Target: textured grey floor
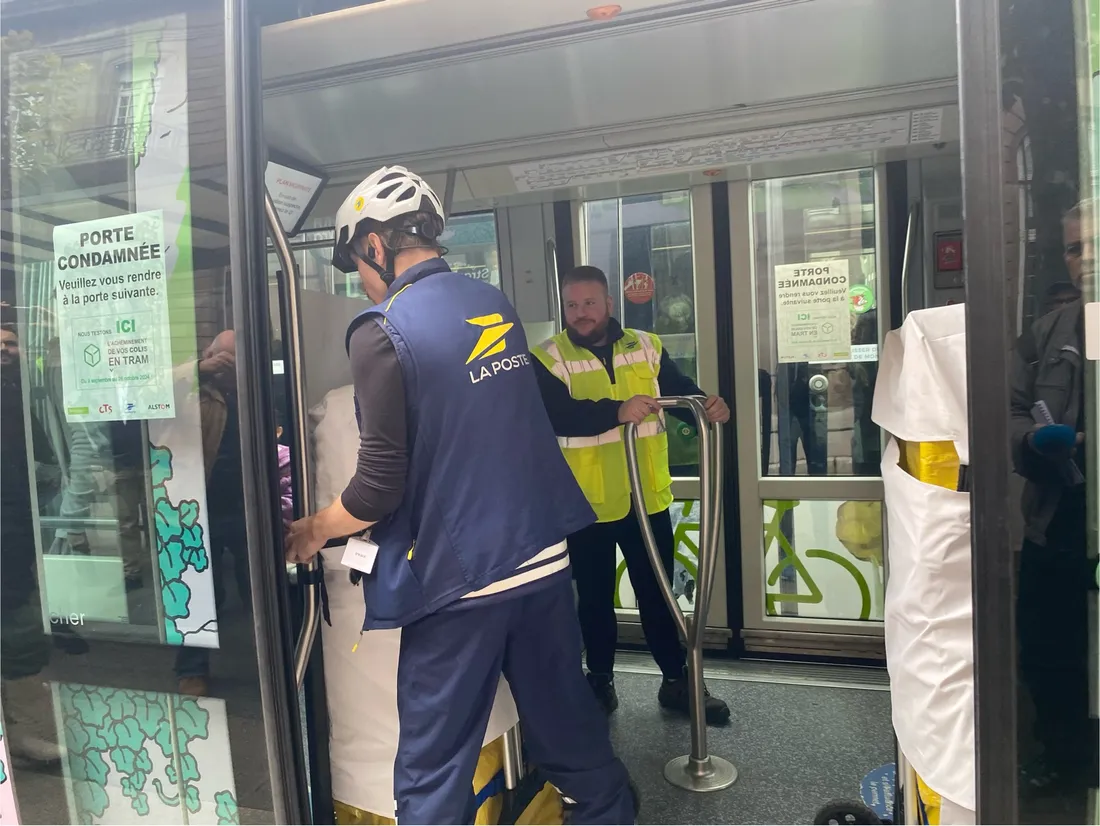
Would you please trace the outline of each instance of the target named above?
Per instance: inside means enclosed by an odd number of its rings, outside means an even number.
[[[619,672],[616,677],[621,706],[612,719],[612,735],[617,749],[641,791],[643,800],[639,824],[810,824],[818,808],[834,798],[858,798],[860,781],[868,771],[894,760],[889,694],[881,690],[724,679],[708,676],[708,688],[729,703],[734,716],[730,727],[708,730],[710,752],[734,762],[740,776],[734,787],[722,792],[696,795],[676,788],[663,779],[664,764],[670,759],[688,752],[690,736],[686,720],[663,713],[655,701],[660,679],[657,675]]]

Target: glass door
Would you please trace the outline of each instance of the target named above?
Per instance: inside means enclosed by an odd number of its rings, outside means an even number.
[[[615,315],[625,327],[656,333],[677,366],[707,393],[716,393],[718,381],[716,317],[713,307],[714,279],[711,188],[703,186],[680,190],[588,201],[580,205],[582,233],[581,263],[599,267],[607,276]],[[668,416],[669,457],[675,500],[670,510],[675,538],[673,588],[684,611],[691,611],[694,604],[699,525],[698,443],[695,426]],[[625,559],[618,553],[616,602],[622,628],[628,632],[639,620]],[[707,625],[715,631],[709,641],[725,646],[727,633],[724,559],[720,560]]]
[[[275,428],[248,417],[240,390],[249,383],[251,341],[235,327],[234,298],[250,274],[235,266],[242,224],[229,207],[242,188],[229,169],[246,164],[232,139],[248,106],[227,98],[226,48],[242,23],[239,4],[196,2],[86,3],[57,12],[5,4],[3,111],[3,266],[0,278],[0,439],[2,506],[0,820],[5,823],[236,823],[299,819],[293,778],[295,705],[287,696],[278,623],[257,636],[272,611],[277,548],[256,538],[256,523],[275,518],[273,480],[255,477],[244,448]]]
[[[881,335],[880,318],[889,319],[887,278],[879,275],[886,257],[880,241],[879,170],[867,168],[729,184],[734,268],[734,347],[746,648],[881,657],[884,584],[882,491],[879,476],[882,436],[870,417]]]

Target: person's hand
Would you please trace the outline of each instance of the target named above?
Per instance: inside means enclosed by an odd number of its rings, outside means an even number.
[[[235,354],[229,351],[222,351],[211,356],[206,357],[199,361],[198,368],[200,374],[208,375],[215,374],[220,374],[224,372],[232,372],[235,368]]]
[[[324,537],[318,537],[314,529],[314,517],[306,517],[291,524],[286,537],[286,561],[289,563],[308,564],[324,545],[326,541]]]
[[[1071,457],[1076,446],[1082,444],[1084,440],[1084,434],[1075,432],[1070,426],[1061,424],[1040,426],[1030,434],[1030,442],[1032,447],[1037,453],[1052,459],[1067,459]]]
[[[726,423],[730,417],[730,410],[726,402],[720,397],[716,395],[712,395],[707,398],[704,405],[706,412],[708,421],[712,423]]]
[[[659,406],[655,398],[647,395],[636,395],[619,405],[618,420],[621,424],[633,423],[639,425],[649,416],[659,411]]]

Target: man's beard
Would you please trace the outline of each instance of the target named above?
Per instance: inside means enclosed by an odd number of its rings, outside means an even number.
[[[15,385],[20,383],[21,373],[21,366],[18,358],[5,362],[0,362],[0,379],[3,383]]]
[[[573,327],[569,327],[570,336],[575,342],[583,346],[590,346],[597,345],[606,337],[610,321],[610,316],[601,323],[595,327],[587,334],[582,334]]]

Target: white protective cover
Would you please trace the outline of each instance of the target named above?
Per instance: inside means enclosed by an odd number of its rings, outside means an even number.
[[[394,818],[393,769],[399,733],[396,693],[400,630],[371,631],[360,634],[364,615],[363,590],[349,582],[349,569],[341,564],[342,548],[323,550],[326,583],[332,626],[322,624],[325,676],[330,725],[330,756],[334,799],[384,817]],[[314,451],[317,507],[324,507],[339,496],[354,473],[359,439],[353,404],[352,386],[334,389],[310,412],[314,423]],[[518,714],[506,682],[502,676],[484,742],[489,744],[517,723]]]
[[[899,467],[900,447],[892,437],[881,462],[888,524],[888,578],[885,607],[885,642],[891,690],[893,724],[900,749],[926,784],[954,805],[944,809],[961,815],[943,823],[970,821],[975,807],[972,614],[969,495],[919,481]],[[887,335],[880,366],[871,418],[892,436],[907,441],[952,441],[964,463],[968,454],[964,308],[959,305],[911,312],[901,329]]]

